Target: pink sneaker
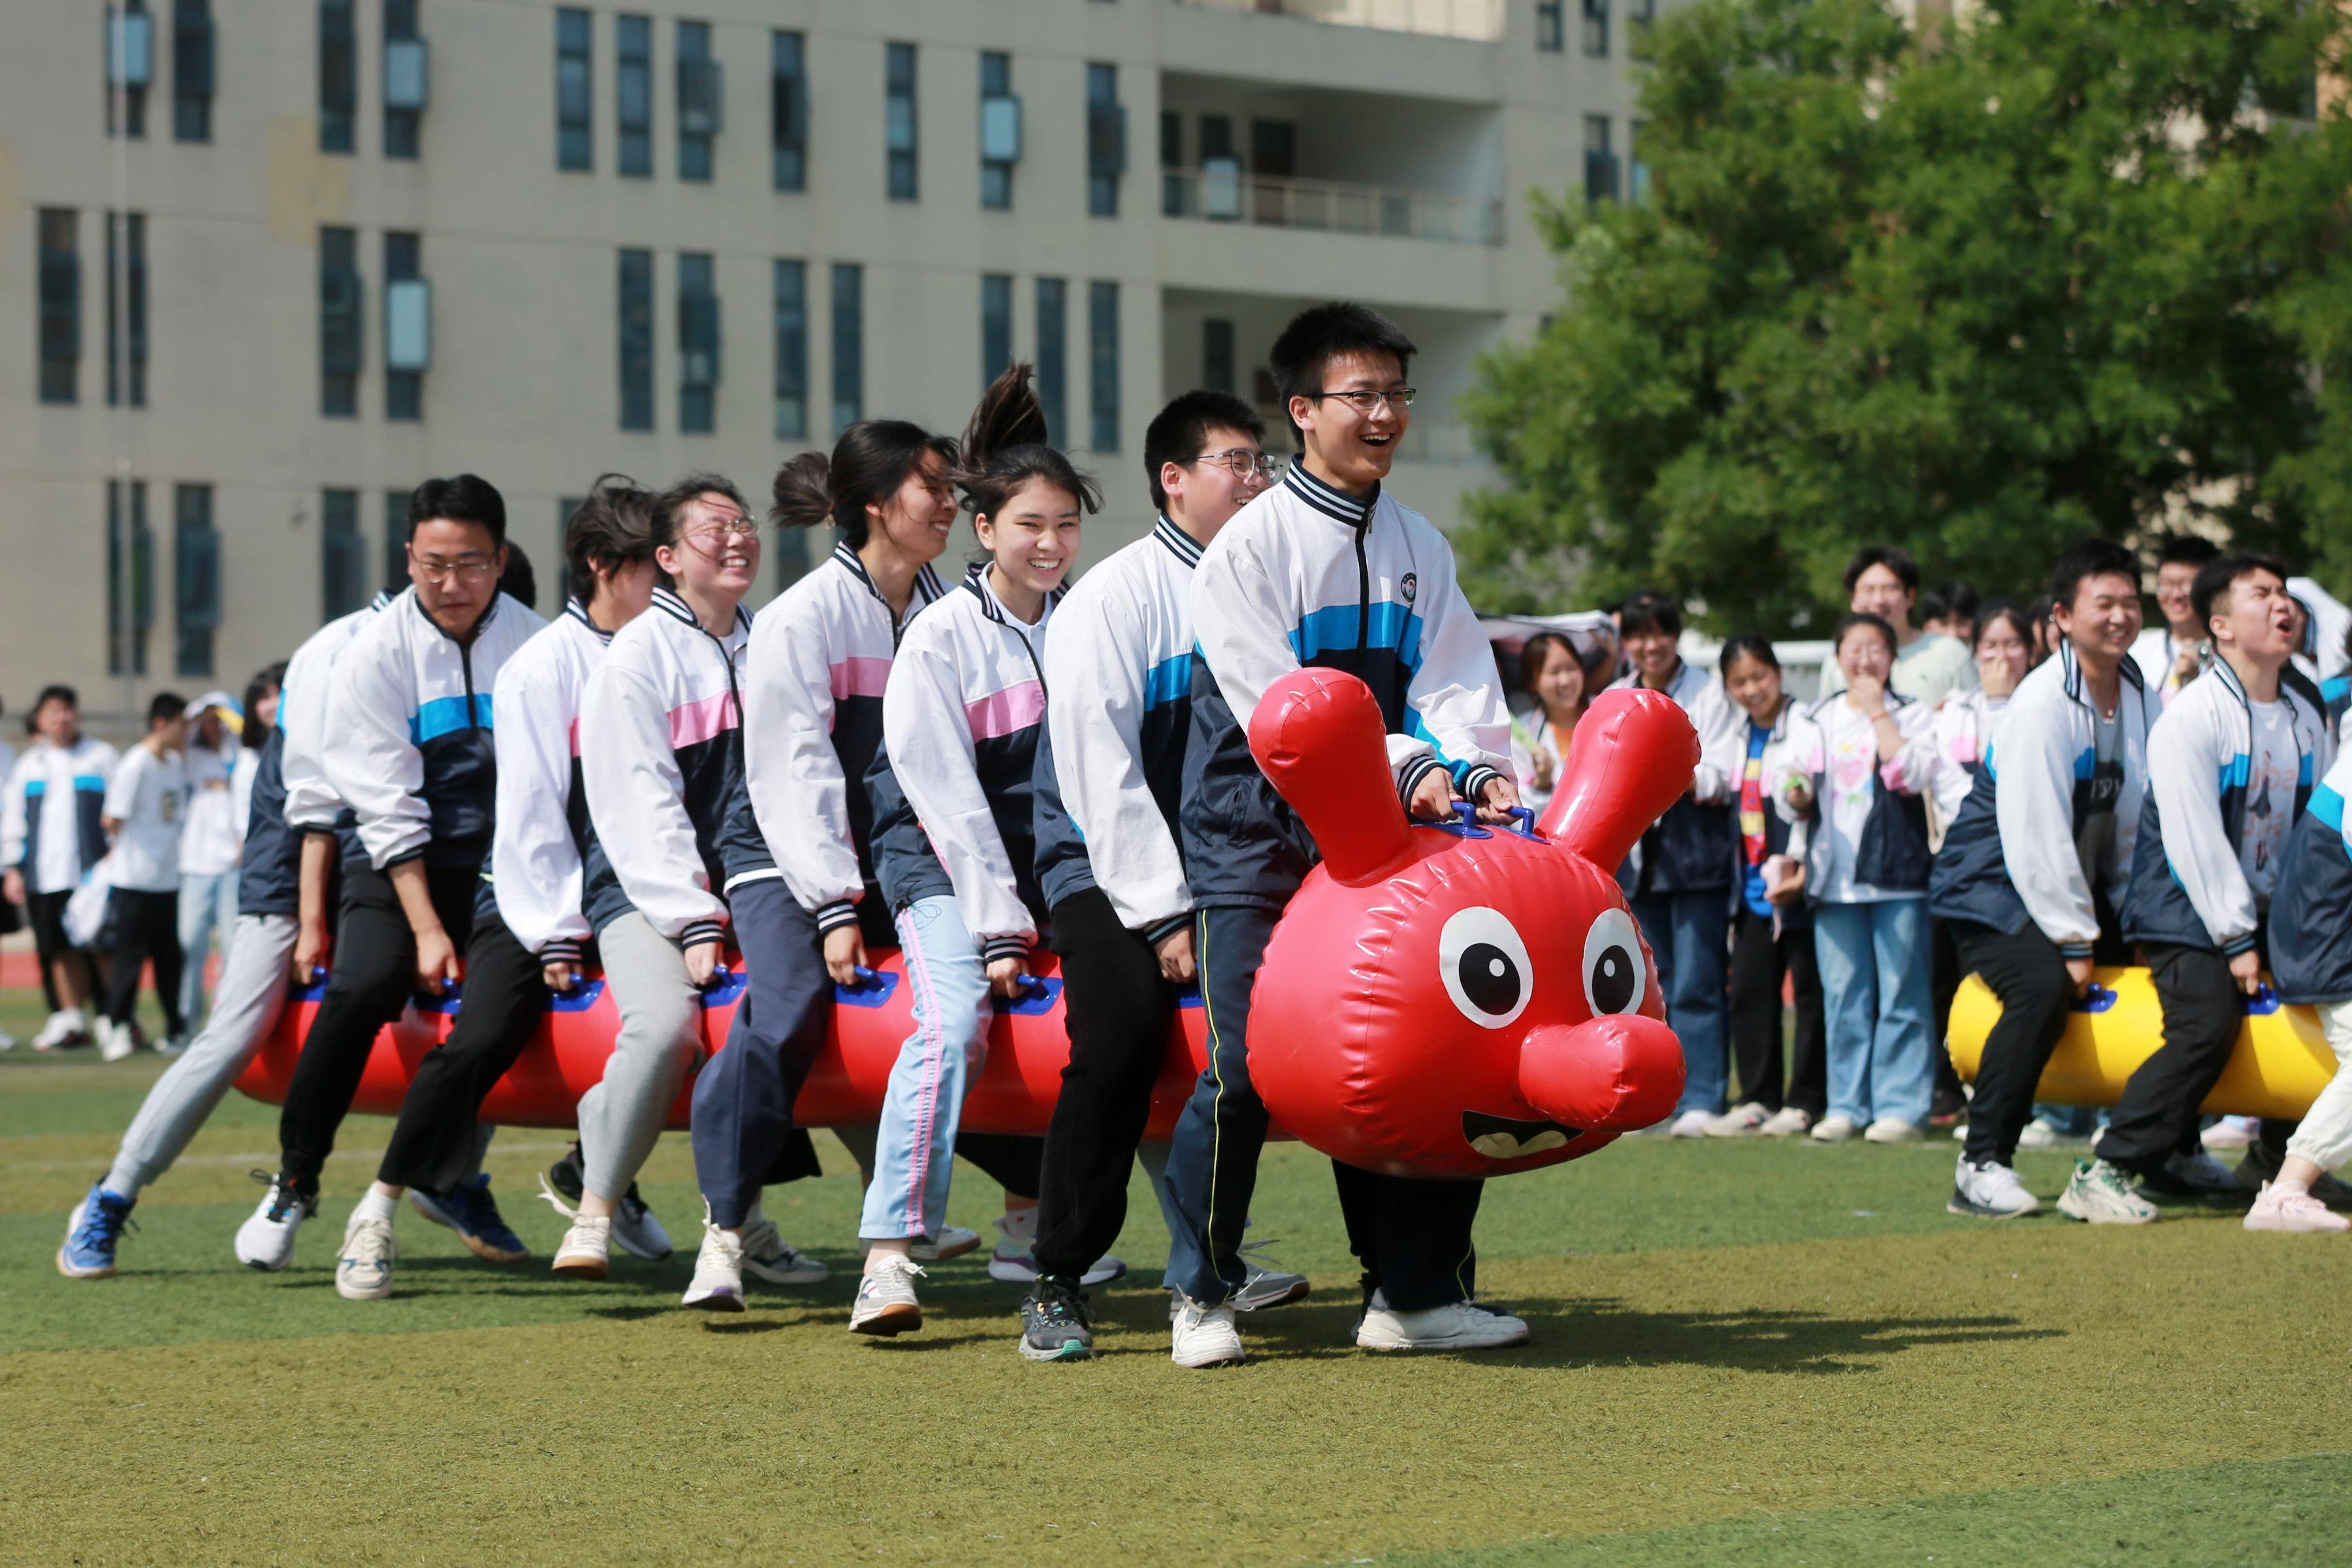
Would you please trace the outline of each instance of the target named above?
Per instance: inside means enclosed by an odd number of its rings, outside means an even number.
[[[2352,1219],[2335,1214],[2308,1194],[2287,1189],[2265,1182],[2243,1223],[2246,1230],[2308,1233],[2352,1231]]]

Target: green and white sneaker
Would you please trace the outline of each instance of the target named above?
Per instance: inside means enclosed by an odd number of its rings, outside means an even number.
[[[2056,1204],[2061,1214],[2088,1224],[2143,1225],[2156,1222],[2160,1217],[2157,1206],[2139,1193],[2128,1173],[2102,1159],[2092,1161],[2076,1160],[2074,1174]]]

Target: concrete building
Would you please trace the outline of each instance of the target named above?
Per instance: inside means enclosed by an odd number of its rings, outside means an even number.
[[[10,8],[0,68],[0,697],[19,710],[43,680],[75,681],[93,711],[142,702],[157,686],[232,685],[373,589],[399,554],[404,492],[423,476],[470,468],[499,484],[552,609],[562,510],[604,468],[658,484],[692,469],[728,473],[759,503],[776,464],[860,416],[887,413],[959,431],[986,378],[1011,356],[1036,362],[1058,439],[1106,479],[1112,503],[1087,546],[1104,552],[1146,528],[1140,432],[1165,396],[1207,384],[1271,405],[1263,356],[1282,320],[1303,302],[1352,296],[1389,310],[1420,342],[1414,426],[1392,487],[1444,524],[1484,474],[1452,409],[1486,344],[1534,328],[1557,298],[1554,268],[1525,215],[1530,189],[1639,190],[1625,64],[1646,1],[1332,0],[48,0]],[[778,584],[824,543],[770,536]]]

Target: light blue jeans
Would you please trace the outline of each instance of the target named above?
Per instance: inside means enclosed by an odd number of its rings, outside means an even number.
[[[1727,892],[1718,889],[1650,895],[1630,900],[1632,911],[1653,952],[1669,1025],[1680,1040],[1685,1059],[1686,1082],[1675,1112],[1697,1110],[1717,1115],[1726,1110],[1728,1083],[1726,1029],[1729,922]]]
[[[192,1036],[202,1025],[205,996],[205,968],[215,930],[219,934],[225,957],[236,926],[239,870],[235,868],[214,874],[183,873],[178,909],[178,934],[184,959],[179,1007]]]
[[[1924,897],[1914,896],[1864,903],[1822,903],[1813,907],[1814,938],[1825,1003],[1828,1056],[1828,1114],[1847,1116],[1863,1126],[1876,1119],[1894,1118],[1925,1129],[1929,1117],[1933,1074],[1930,1043],[1931,977]]]
[[[896,918],[917,1026],[902,1046],[889,1076],[861,1219],[860,1238],[877,1240],[938,1236],[945,1222],[955,1140],[964,1094],[985,1059],[992,1009],[984,964],[952,896],[919,899]]]

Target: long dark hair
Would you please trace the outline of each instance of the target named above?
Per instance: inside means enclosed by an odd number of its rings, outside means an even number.
[[[257,748],[266,742],[269,728],[259,718],[259,709],[267,692],[274,689],[281,692],[288,666],[287,661],[278,661],[262,668],[254,675],[245,690],[240,736],[242,744],[247,747]]]
[[[902,419],[871,419],[856,422],[845,430],[830,455],[812,450],[784,463],[774,475],[770,521],[781,526],[810,528],[831,522],[852,550],[863,549],[869,537],[868,506],[885,506],[928,456],[938,456],[951,475],[961,458],[955,441]]]
[[[1537,684],[1549,659],[1550,649],[1556,647],[1568,653],[1581,673],[1584,689],[1579,702],[1580,711],[1590,707],[1596,692],[1595,658],[1588,656],[1569,635],[1556,631],[1541,631],[1526,638],[1519,654],[1520,687],[1538,699],[1538,710],[1546,711]]]
[[[1015,363],[995,379],[974,411],[962,440],[963,462],[955,478],[964,495],[965,509],[976,516],[995,516],[1027,482],[1042,479],[1066,491],[1089,513],[1099,511],[1103,501],[1097,484],[1048,443],[1048,425],[1031,383],[1032,366]]]

